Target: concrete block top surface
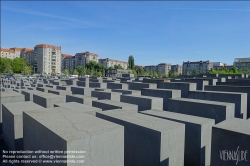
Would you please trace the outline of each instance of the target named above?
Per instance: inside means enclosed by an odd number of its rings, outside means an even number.
[[[173,92],[181,92],[181,90],[173,89],[163,89],[159,88],[155,89],[151,88],[144,88],[142,89],[149,90],[160,91]]]
[[[134,104],[124,103],[125,102],[120,102],[109,100],[97,100],[99,101],[95,101],[95,102],[107,104],[117,106],[121,106],[125,107],[132,106],[138,106]]]
[[[26,101],[28,102],[20,102],[8,103],[2,104],[12,113],[10,114],[17,115],[21,115],[24,110],[26,111],[31,110],[43,109],[44,107],[41,106],[34,103],[30,101]]]
[[[214,126],[213,127],[226,130],[239,133],[250,135],[250,125],[249,121],[241,119],[233,118],[235,119],[229,119],[222,122]]]
[[[161,132],[164,132],[169,130],[173,130],[180,127],[184,127],[182,123],[175,122],[168,120],[163,119],[150,116],[138,113],[127,112],[127,111],[121,109],[117,109],[115,110],[111,110],[107,111],[99,112],[96,114],[101,114],[118,119],[123,121],[141,126],[147,128]]]
[[[186,82],[160,82],[160,84],[181,84],[179,85],[184,84],[195,85],[196,87],[196,83]]]
[[[63,108],[58,107],[57,109],[54,108],[31,111],[24,112],[24,115],[25,114],[32,118],[36,121],[67,141],[70,141],[78,139],[82,139],[90,135],[94,135],[114,130],[123,128],[123,126],[106,121],[84,113],[82,113],[66,110]]]
[[[85,99],[98,99],[98,98],[84,95],[78,94],[71,94],[73,95],[68,95],[66,96],[71,96],[80,98]]]
[[[212,119],[200,117],[184,114],[171,112],[167,111],[157,110],[147,110],[145,111],[140,111],[140,113],[142,113],[158,116],[169,119],[175,119],[173,120],[183,121],[195,124],[200,124],[200,125],[208,123],[215,123],[214,119]]]
[[[1,99],[3,97],[18,96],[22,96],[24,95],[14,91],[9,91],[7,92],[1,92],[1,97],[0,95]]]
[[[177,98],[171,99],[171,98],[168,100],[173,100],[184,101],[196,103],[210,104],[213,105],[228,106],[230,106],[235,103],[220,102],[216,101],[202,100],[198,99],[184,98]]]
[[[68,110],[79,111],[87,111],[98,110],[102,111],[100,110],[102,109],[94,107],[87,105],[74,102],[69,102],[65,103],[62,103],[54,104],[60,107],[70,109]]]
[[[194,91],[189,91],[191,92],[204,93],[213,93],[226,94],[232,94],[245,95],[246,97],[247,93],[233,92],[229,92],[215,91],[204,91],[200,90],[196,90]]]
[[[143,96],[139,95],[127,94],[125,94],[120,96],[127,96],[137,98],[151,99],[163,99],[159,97]]]
[[[50,93],[46,93],[42,92],[43,93],[35,94],[36,95],[40,97],[49,98],[55,98],[66,97],[64,96],[58,95]]]

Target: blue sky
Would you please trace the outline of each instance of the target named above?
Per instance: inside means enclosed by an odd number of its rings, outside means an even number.
[[[139,65],[156,65],[160,63],[182,64],[183,61],[194,61],[207,60],[232,64],[235,57],[250,57],[250,2],[234,2],[230,1],[214,2],[201,2],[197,1],[183,2],[160,1],[156,2],[144,1],[146,2],[123,2],[115,1],[97,2],[79,1],[71,2],[67,1],[57,2],[44,2],[40,1],[34,2],[13,2],[1,1],[1,47],[5,48],[16,47],[25,47],[32,48],[37,44],[49,44],[62,47],[62,52],[74,55],[78,52],[88,51],[99,54],[99,58],[109,58],[127,61],[129,55],[133,55],[135,59],[135,63]]]

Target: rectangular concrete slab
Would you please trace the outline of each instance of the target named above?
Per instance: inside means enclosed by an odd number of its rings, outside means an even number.
[[[241,118],[246,119],[247,107],[247,94],[245,93],[227,92],[221,92],[203,91],[190,91],[188,95],[188,98],[203,100],[217,101],[221,102],[225,102],[234,103],[235,105],[235,117],[237,118]]]
[[[147,96],[133,95],[121,95],[121,100],[119,101],[123,102],[138,105],[138,111],[148,110],[152,109],[163,110],[163,98]]]
[[[120,109],[133,112],[137,113],[138,111],[138,107],[137,105],[121,102],[114,101],[110,100],[96,100],[98,101],[93,101],[92,106],[95,107],[101,108],[103,111],[108,110],[116,109]]]
[[[160,82],[157,87],[157,88],[164,89],[174,89],[181,90],[181,97],[186,97],[188,96],[188,92],[191,90],[196,90],[196,83],[192,83],[178,82]]]
[[[154,89],[146,88],[141,90],[141,95],[146,96],[158,97],[163,98],[163,110],[167,110],[168,106],[168,99],[171,98],[177,98],[181,97],[181,90],[165,89]]]
[[[22,115],[23,111],[34,110],[40,109],[44,108],[32,102],[28,101],[29,102],[23,102],[7,103],[3,104],[3,123],[3,137],[6,144],[10,150],[23,150],[23,120]]]
[[[92,91],[91,94],[92,97],[95,97],[99,99],[97,100],[101,100],[106,99],[120,102],[120,99],[121,93],[116,92],[112,92],[98,91]]]
[[[215,124],[215,121],[211,119],[204,118],[193,116],[166,111],[154,110],[148,110],[146,111],[141,111],[140,113],[160,118],[169,120],[174,121],[185,124],[185,146],[184,165],[187,166],[205,166],[210,165],[211,145],[212,126]]]
[[[221,122],[227,119],[231,119],[234,118],[235,110],[235,105],[232,103],[219,102],[203,100],[192,99],[184,98],[177,98],[173,99],[169,99],[168,104],[168,111],[179,113],[196,116],[207,118],[214,119],[216,124]]]
[[[128,94],[137,95],[141,95],[141,91],[139,90],[131,90],[117,89],[112,89],[112,92],[118,92],[124,94]]]
[[[114,123],[124,126],[125,130],[125,166],[154,166],[159,165],[180,166],[184,166],[184,145],[185,125],[180,123],[175,122],[149,116],[137,113],[133,113],[121,110],[111,110],[109,111],[97,112],[97,117],[101,118]]]
[[[213,126],[212,133],[211,159],[211,166],[216,165],[225,166],[234,165],[245,166],[249,166],[250,162],[249,158],[250,158],[249,152],[250,146],[250,123],[246,120],[240,119],[234,118],[236,119],[230,119]]]
[[[84,104],[82,104],[74,102],[66,102],[68,103],[64,103],[54,104],[55,107],[60,107],[65,108],[72,111],[77,111],[82,113],[86,113],[93,116],[96,116],[96,112],[99,111],[99,112],[102,111],[100,108],[94,107]]]
[[[66,95],[66,102],[76,102],[82,104],[84,104],[92,106],[92,101],[95,101],[99,99],[95,97],[86,96],[84,95],[74,94],[72,95]]]
[[[37,104],[46,108],[49,108],[54,107],[54,104],[61,103],[65,103],[66,101],[66,96],[57,95],[49,93],[41,93],[37,94],[33,94],[33,102]]]
[[[222,86],[218,85],[216,86],[205,86],[205,90],[208,91],[217,91],[232,92],[238,92],[247,93],[247,103],[250,103],[250,85],[248,86]],[[250,118],[250,104],[247,104],[247,118]]]
[[[51,108],[46,110],[40,111],[29,111],[23,113],[24,129],[23,137],[24,146],[24,150],[30,150],[32,151],[43,150],[76,151],[85,151],[84,156],[85,156],[83,165],[90,166],[124,166],[124,127],[92,116],[87,114],[74,111],[68,111],[63,108],[57,107],[59,108]],[[49,164],[52,165],[59,165],[57,164]],[[51,160],[54,161],[55,159]]]

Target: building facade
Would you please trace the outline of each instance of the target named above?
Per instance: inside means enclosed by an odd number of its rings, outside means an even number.
[[[183,66],[182,64],[183,69],[182,74],[185,75],[189,74],[191,75],[195,73],[200,74],[204,74],[209,73],[207,72],[213,68],[213,63],[208,61],[202,61],[192,62],[186,61],[188,62],[183,62]]]
[[[14,51],[14,58],[12,59],[16,58],[20,58],[21,56],[21,52],[22,48],[21,48],[13,47],[15,48],[11,48],[9,49]]]
[[[250,58],[235,58],[234,63],[233,65],[238,68],[238,69],[242,71],[246,71],[250,70]]]
[[[69,72],[75,69],[75,56],[74,56],[67,54],[62,54],[62,73],[66,68]]]
[[[220,62],[213,62],[213,67],[222,66],[224,66],[224,63]]]
[[[86,52],[76,53],[75,56],[75,68],[77,68],[79,66],[85,67],[88,62],[90,61],[94,61],[98,63],[98,54],[90,53],[88,51]]]
[[[34,55],[36,58],[37,73],[42,74],[53,75],[62,73],[61,72],[61,47],[49,45],[47,44],[39,44],[34,47]]]
[[[157,73],[160,74],[167,74],[168,75],[171,69],[171,64],[165,63],[161,63],[157,65]]]
[[[171,70],[172,72],[176,72],[180,75],[182,75],[182,70],[183,70],[181,65],[177,65],[179,64],[175,65],[171,65]]]
[[[148,65],[150,66],[144,66],[144,71],[150,71],[150,70],[154,72],[157,72],[157,66],[153,65]]]
[[[218,70],[229,70],[233,68],[233,65],[229,65],[227,66],[213,66],[213,69]]]
[[[17,51],[12,48],[12,49],[1,48],[1,53],[0,57],[3,58],[16,59],[14,58],[18,57],[18,52],[19,54],[19,58],[20,56],[20,51]]]
[[[119,65],[120,64],[121,65],[123,69],[127,69],[128,67],[128,62],[121,61],[117,60],[109,59],[110,58],[106,58],[104,59],[99,59],[99,61],[98,62],[107,68],[112,67],[116,66],[114,65]]]

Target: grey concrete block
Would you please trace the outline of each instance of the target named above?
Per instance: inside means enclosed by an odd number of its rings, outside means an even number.
[[[210,119],[193,116],[182,114],[165,111],[155,110],[149,110],[147,111],[141,111],[140,113],[160,118],[169,120],[174,121],[185,124],[185,146],[184,165],[187,166],[205,166],[210,165],[211,145],[212,126],[215,124],[215,121]]]
[[[128,86],[128,89],[131,90],[140,90],[144,88],[149,88],[156,89],[157,88],[157,84],[151,83],[141,83],[131,82],[127,82]]]
[[[2,133],[2,104],[7,103],[22,102],[26,101],[25,100],[24,94],[23,96],[21,93],[20,93],[12,91],[8,91],[10,92],[1,92],[0,105],[0,133]]]
[[[226,92],[221,92],[203,91],[190,91],[188,97],[189,98],[202,100],[206,100],[223,102],[234,103],[235,105],[235,117],[240,118],[246,119],[247,107],[247,94],[245,93]]]
[[[189,92],[189,91],[194,90],[196,90],[196,83],[192,83],[178,82],[163,82],[159,83],[159,84],[157,88],[166,89],[174,89],[181,90],[181,97],[187,97]]]
[[[93,116],[96,116],[96,112],[101,112],[102,110],[100,108],[94,107],[84,104],[82,104],[74,102],[68,102],[66,103],[62,103],[54,104],[55,107],[59,107],[64,108],[67,110],[73,111],[77,111],[82,113],[86,113]]]
[[[125,151],[125,166],[158,166],[162,165],[177,166],[184,166],[184,151],[185,125],[180,123],[175,122],[149,116],[141,114],[128,112],[126,111],[111,110],[109,111],[97,112],[97,117],[101,118],[114,123],[124,126],[125,130],[125,145],[124,143]]]
[[[199,90],[204,90],[204,86],[209,84],[209,82],[205,80],[195,79],[186,79],[178,80],[172,79],[171,82],[185,82],[196,83],[196,89]]]
[[[75,94],[71,95],[66,95],[66,102],[76,102],[82,104],[84,104],[92,106],[92,101],[95,101],[99,99],[95,97],[93,97],[87,96]]]
[[[66,101],[66,96],[57,95],[49,93],[41,93],[37,94],[33,94],[33,102],[37,104],[46,108],[49,108],[54,107],[54,104],[61,103],[65,103]]]
[[[152,109],[163,110],[163,98],[153,97],[146,96],[126,95],[121,95],[120,101],[122,102],[138,105],[138,111],[148,110]]]
[[[2,124],[3,130],[3,137],[5,142],[9,149],[10,150],[23,150],[23,120],[22,115],[23,111],[34,110],[40,109],[44,108],[32,102],[16,102],[14,103],[4,103],[2,108],[3,108],[2,112],[3,116],[3,120]]]
[[[71,91],[71,87],[69,86],[56,86],[57,91],[58,90],[62,90]]]
[[[245,120],[234,118],[236,119],[227,120],[218,124],[214,126],[213,125],[212,134],[211,156],[211,166],[216,165],[225,166],[234,165],[245,166],[249,166],[250,164],[249,156],[250,142],[250,133],[249,122]]]
[[[116,89],[112,89],[112,92],[118,92],[124,94],[130,94],[137,95],[141,95],[141,91],[139,90],[130,90]]]
[[[128,84],[120,83],[116,83],[110,82],[108,83],[107,84],[107,88],[112,89],[124,89],[128,90]]]
[[[79,151],[86,151],[83,165],[90,166],[124,166],[124,127],[86,114],[75,111],[67,111],[63,108],[58,107],[58,108],[49,109],[41,111],[29,111],[23,113],[23,122],[24,129],[23,136],[24,150],[28,150],[35,151],[40,150]],[[59,165],[55,163],[49,165]],[[61,159],[65,161],[68,159]],[[54,161],[55,159],[51,160]]]
[[[91,96],[91,92],[95,90],[94,88],[82,87],[71,86],[72,95],[73,94],[81,94],[87,96]]]
[[[250,86],[221,86],[217,85],[219,86],[205,86],[205,90],[208,91],[217,91],[232,92],[238,92],[247,93],[247,103],[250,103]],[[250,118],[250,104],[247,104],[247,118]]]
[[[108,99],[109,100],[118,101],[119,103],[120,99],[121,93],[116,92],[112,92],[98,91],[92,91],[91,94],[92,97],[94,97],[98,98],[98,100]]]
[[[137,113],[138,111],[138,106],[133,104],[123,103],[125,102],[120,102],[109,100],[96,100],[98,101],[93,101],[92,106],[100,108],[104,111],[106,110],[119,109],[125,110],[127,111],[131,111]]]
[[[107,88],[107,83],[91,82],[89,82],[89,87],[92,88]]]
[[[146,96],[158,97],[163,98],[163,110],[167,110],[168,108],[168,99],[171,98],[176,98],[181,97],[181,90],[177,90],[165,89],[152,89],[146,88],[141,90],[141,95]]]
[[[177,98],[173,99],[169,99],[168,104],[168,111],[179,113],[196,116],[207,118],[214,119],[216,124],[221,122],[227,119],[231,119],[234,118],[235,110],[235,106],[233,103],[217,102],[213,101],[201,100],[182,98]]]
[[[54,90],[48,90],[48,93],[52,93],[53,94],[65,96],[68,95],[72,95],[72,92],[70,91],[60,90],[56,90],[52,89]]]
[[[42,93],[42,92],[35,90],[21,90],[21,95],[22,93],[25,97],[25,101],[33,101],[33,94],[37,94]]]

